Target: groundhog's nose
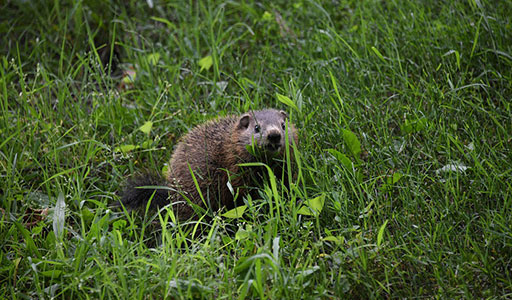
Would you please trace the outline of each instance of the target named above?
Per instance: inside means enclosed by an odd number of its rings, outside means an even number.
[[[270,132],[267,137],[268,141],[272,144],[279,144],[281,140],[281,134],[279,132],[275,131],[271,132]]]

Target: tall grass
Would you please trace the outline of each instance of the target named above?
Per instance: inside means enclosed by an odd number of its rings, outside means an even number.
[[[171,1],[134,1],[116,4],[96,1],[12,2],[0,4],[0,274],[0,298],[272,298],[507,298],[512,296],[512,197],[512,105],[512,38],[510,1],[433,1],[429,3],[406,1]],[[300,132],[294,163],[295,175],[285,179],[272,177],[258,186],[260,196],[243,199],[247,208],[242,217],[231,219],[219,211],[211,221],[176,222],[170,209],[139,214],[111,208],[126,177],[144,168],[161,171],[180,137],[193,126],[211,118],[265,107],[285,108]]]

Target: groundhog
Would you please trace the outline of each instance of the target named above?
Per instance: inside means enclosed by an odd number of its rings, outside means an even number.
[[[294,126],[287,121],[287,113],[273,109],[247,112],[240,116],[229,116],[210,121],[197,126],[181,139],[170,160],[169,167],[165,177],[143,174],[128,180],[120,201],[129,208],[145,207],[151,198],[150,208],[157,208],[172,203],[173,211],[181,221],[196,216],[194,206],[198,206],[206,210],[216,211],[221,207],[233,208],[238,204],[233,200],[241,201],[255,181],[260,179],[264,172],[262,168],[247,167],[242,169],[239,164],[251,162],[262,162],[271,167],[278,178],[283,174],[283,163],[286,152],[286,142],[298,144],[297,132]],[[288,152],[290,156],[294,149],[290,147]],[[286,141],[286,130],[288,130],[288,141]]]

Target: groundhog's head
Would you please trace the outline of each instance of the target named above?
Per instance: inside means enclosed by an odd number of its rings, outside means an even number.
[[[245,147],[250,154],[255,155],[256,153],[271,154],[283,154],[285,150],[286,129],[288,130],[289,144],[291,145],[293,139],[297,144],[297,137],[295,129],[291,123],[287,122],[288,117],[286,113],[282,111],[271,109],[256,111],[249,112],[240,116],[236,125],[236,129],[238,138],[237,142]]]

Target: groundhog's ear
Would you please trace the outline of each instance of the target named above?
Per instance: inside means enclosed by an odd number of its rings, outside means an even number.
[[[244,129],[248,128],[248,127],[250,123],[250,116],[249,114],[245,114],[241,116],[238,122],[237,127],[239,129]]]
[[[280,113],[283,117],[285,119],[289,118],[288,117],[287,113],[285,111],[281,110]]]

